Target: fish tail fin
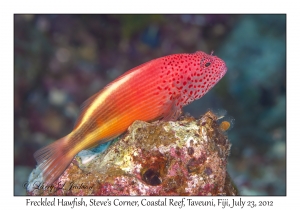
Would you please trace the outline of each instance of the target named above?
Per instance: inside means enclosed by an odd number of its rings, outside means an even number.
[[[69,137],[68,135],[64,137],[45,147],[40,149],[34,153],[34,157],[38,163],[38,167],[41,171],[43,177],[43,181],[48,185],[52,184],[65,170],[71,162],[73,158],[76,154],[72,151],[72,147],[70,147],[69,142]]]

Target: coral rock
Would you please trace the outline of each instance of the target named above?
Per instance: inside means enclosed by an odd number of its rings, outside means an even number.
[[[217,118],[212,112],[208,112],[198,120],[191,117],[181,117],[181,119],[175,122],[156,121],[151,123],[140,121],[136,121],[129,127],[128,131],[124,134],[104,152],[96,155],[88,161],[82,161],[82,156],[76,156],[68,168],[52,186],[44,186],[40,183],[41,175],[38,176],[37,169],[33,171],[29,179],[29,184],[26,192],[30,195],[237,195],[237,191],[226,170],[227,160],[230,149],[230,144],[226,136],[217,123]]]

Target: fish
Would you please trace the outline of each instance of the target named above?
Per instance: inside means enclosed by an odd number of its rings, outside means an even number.
[[[200,51],[193,53],[174,54],[154,59],[138,66],[128,71],[110,83],[101,90],[93,95],[82,104],[80,113],[73,129],[68,135],[57,140],[51,144],[35,152],[34,157],[42,174],[44,183],[49,185],[56,181],[69,165],[77,153],[84,149],[88,149],[112,140],[125,132],[134,121],[138,120],[150,122],[155,120],[174,121],[180,116],[183,107],[200,98],[204,95],[226,74],[227,70],[225,62],[216,56]]]

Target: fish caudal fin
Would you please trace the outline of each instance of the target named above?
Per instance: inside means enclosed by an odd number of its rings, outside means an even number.
[[[36,160],[38,164],[38,166],[42,173],[45,184],[49,185],[53,183],[65,170],[71,162],[74,156],[75,156],[71,151],[71,147],[68,146],[68,136],[66,136],[45,147],[39,150],[34,153],[34,157]]]

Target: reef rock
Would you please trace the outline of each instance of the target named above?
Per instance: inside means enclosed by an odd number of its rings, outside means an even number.
[[[191,117],[181,117],[178,121],[174,122],[157,121],[150,123],[139,121],[134,122],[127,131],[104,152],[98,154],[90,155],[88,159],[81,155],[77,155],[70,165],[57,181],[50,186],[44,186],[37,168],[30,174],[27,190],[28,195],[237,195],[237,191],[226,170],[227,160],[230,149],[230,144],[226,135],[219,127],[216,116],[212,112],[208,112],[197,120]]]

